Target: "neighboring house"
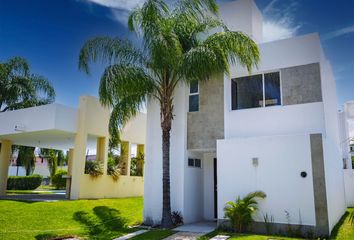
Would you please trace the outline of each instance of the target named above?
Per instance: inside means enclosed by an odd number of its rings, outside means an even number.
[[[173,211],[180,211],[186,223],[208,220],[217,220],[221,224],[225,221],[223,209],[226,202],[235,200],[236,196],[243,196],[253,191],[262,190],[267,194],[267,198],[260,201],[260,208],[253,231],[264,232],[263,213],[274,218],[274,231],[286,229],[288,223],[295,225],[302,224],[304,232],[310,231],[320,235],[328,235],[344,213],[346,208],[337,112],[336,86],[331,67],[323,52],[318,34],[312,34],[271,42],[262,42],[262,15],[253,0],[238,0],[221,6],[221,16],[229,29],[243,31],[249,35],[259,44],[261,59],[258,69],[254,69],[251,74],[239,66],[232,66],[230,78],[219,76],[208,82],[189,86],[181,85],[176,92],[174,98],[174,117],[171,136],[171,206]],[[161,221],[162,207],[162,165],[160,117],[158,103],[149,101],[147,115],[147,139],[145,173],[144,219],[148,223],[157,224]]]
[[[344,167],[344,178],[346,198],[347,206],[354,206],[354,168],[353,170],[354,146],[353,144],[354,140],[354,101],[349,101],[344,104],[343,110],[338,113],[339,118],[340,136],[340,142],[341,146],[343,163]]]
[[[50,177],[50,174],[47,159],[37,156],[36,155],[35,165],[34,169],[33,174],[38,174],[46,178]],[[10,164],[8,172],[8,176],[25,176],[26,174],[25,167],[21,166],[17,166],[17,153],[14,153],[10,161]],[[67,166],[58,166],[58,169],[67,170]]]
[[[122,157],[122,164],[126,167],[117,180],[107,174],[108,148],[109,135],[108,128],[110,110],[102,106],[97,98],[89,96],[81,96],[78,109],[73,108],[58,104],[51,104],[0,113],[0,141],[1,145],[0,156],[0,196],[6,194],[7,179],[12,145],[19,145],[53,149],[68,149],[68,166],[67,197],[71,199],[102,198],[133,197],[142,196],[144,191],[143,176],[130,176],[131,162],[131,154],[132,144],[135,144],[140,153],[144,153],[145,136],[146,128],[146,114],[140,113],[126,125],[122,132],[121,138],[122,144],[126,150]],[[85,173],[85,163],[87,158],[94,159],[101,162],[103,167],[103,175],[99,176],[95,178]],[[87,156],[90,149],[96,156]]]

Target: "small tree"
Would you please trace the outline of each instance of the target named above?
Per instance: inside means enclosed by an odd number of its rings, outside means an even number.
[[[25,167],[26,175],[27,176],[31,175],[33,172],[35,168],[35,157],[34,152],[35,148],[33,147],[19,146],[17,147],[16,147],[18,151],[18,156],[16,162],[17,166],[23,166]]]
[[[243,232],[248,225],[253,222],[252,214],[256,212],[258,209],[258,203],[255,198],[259,198],[263,199],[267,196],[264,192],[260,191],[257,191],[255,192],[250,193],[243,198],[241,198],[238,196],[235,202],[229,201],[231,202],[225,203],[227,204],[224,209],[225,215],[226,218],[230,219],[233,228],[238,232]]]

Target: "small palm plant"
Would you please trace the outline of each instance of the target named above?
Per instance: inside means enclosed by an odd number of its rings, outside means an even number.
[[[232,226],[236,232],[243,232],[249,224],[253,222],[252,214],[258,210],[258,203],[255,198],[259,198],[263,199],[266,198],[266,194],[261,191],[256,191],[251,193],[250,193],[243,198],[241,198],[238,196],[235,202],[230,201],[226,203],[224,210],[226,218],[230,219]]]

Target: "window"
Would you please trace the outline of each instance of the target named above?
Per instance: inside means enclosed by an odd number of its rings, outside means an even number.
[[[194,112],[199,111],[199,86],[198,82],[192,82],[190,85],[189,102],[189,112]]]
[[[191,167],[201,168],[201,160],[199,159],[193,159],[189,158],[188,161],[188,166]]]
[[[271,72],[273,73],[268,73],[232,79],[231,93],[232,95],[232,110],[246,109],[251,108],[273,106],[277,105],[281,105],[280,82],[280,72]]]

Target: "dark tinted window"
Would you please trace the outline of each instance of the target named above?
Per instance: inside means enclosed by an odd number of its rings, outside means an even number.
[[[199,95],[190,95],[189,98],[189,112],[192,112],[199,111]]]
[[[194,164],[194,159],[188,159],[188,166],[192,166],[193,168]]]
[[[252,108],[261,107],[263,106],[263,93],[262,74],[258,75],[250,76],[238,78],[232,80],[232,110]]]
[[[198,82],[192,82],[194,83],[190,83],[190,93],[198,93],[199,89],[198,88]]]
[[[270,106],[281,105],[280,88],[280,73],[278,72],[273,72],[275,73],[270,73],[264,74],[265,94],[265,106]]]
[[[201,168],[201,160],[199,159],[195,159],[195,167]]]

